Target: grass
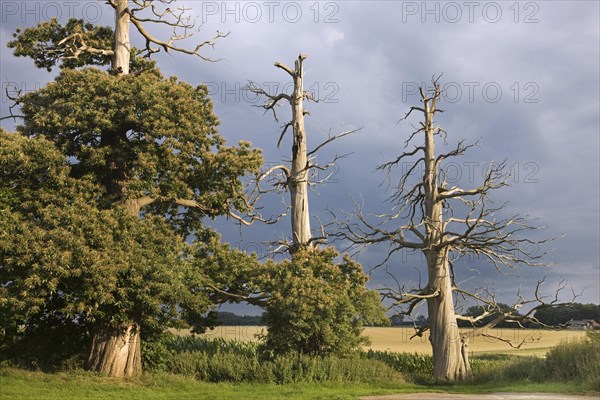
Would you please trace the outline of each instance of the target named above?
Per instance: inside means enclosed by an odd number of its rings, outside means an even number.
[[[198,382],[194,379],[170,374],[158,373],[149,373],[140,378],[121,381],[81,371],[66,373],[45,374],[40,372],[32,372],[3,367],[0,371],[0,399],[63,400],[79,399],[94,400],[115,399],[132,400],[175,399],[214,400],[240,398],[251,400],[290,399],[298,400],[313,399],[356,399],[361,396],[424,392],[465,393],[518,392],[535,392],[582,393],[582,389],[573,383],[557,383],[479,384],[467,384],[426,386],[411,384],[301,384],[280,385],[268,384],[239,384]]]
[[[34,399],[38,400],[95,399],[207,399],[213,400],[238,398],[262,400],[275,399],[355,399],[359,396],[398,393],[416,391],[416,387],[412,385],[352,384],[292,384],[286,385],[264,384],[246,384],[212,383],[200,382],[194,379],[171,374],[157,373],[149,373],[140,378],[132,380],[120,381],[81,371],[69,373],[46,374],[39,372],[31,372],[9,368],[0,369],[0,399]]]

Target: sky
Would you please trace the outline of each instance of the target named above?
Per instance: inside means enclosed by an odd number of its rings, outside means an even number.
[[[440,75],[445,91],[440,107],[446,110],[437,120],[448,133],[448,149],[460,139],[480,144],[461,158],[454,160],[451,184],[469,187],[480,185],[487,163],[506,160],[514,169],[510,187],[491,194],[498,204],[509,201],[501,216],[530,215],[542,229],[531,233],[533,239],[556,238],[538,252],[551,251],[544,259],[552,266],[497,272],[493,267],[469,258],[457,264],[457,276],[469,288],[491,287],[503,303],[513,303],[518,287],[526,298],[532,296],[536,282],[545,277],[543,292],[551,297],[562,279],[567,285],[560,298],[568,301],[573,291],[579,295],[577,302],[600,304],[600,54],[600,3],[593,1],[474,1],[464,2],[412,1],[259,1],[255,2],[179,1],[170,6],[186,6],[200,30],[182,45],[191,46],[214,36],[218,31],[230,34],[203,50],[203,55],[221,61],[211,63],[185,54],[159,54],[156,58],[163,74],[176,76],[194,85],[207,84],[220,122],[220,134],[231,144],[243,139],[262,149],[268,166],[290,158],[289,136],[276,148],[281,126],[256,106],[262,102],[243,88],[250,80],[271,91],[290,89],[288,75],[273,66],[276,61],[291,66],[300,53],[305,54],[305,86],[322,101],[305,105],[310,112],[306,119],[309,149],[325,140],[328,134],[361,127],[359,132],[331,143],[317,158],[322,163],[344,153],[328,183],[314,188],[309,200],[313,227],[332,221],[329,209],[340,215],[355,210],[354,199],[364,202],[365,213],[389,212],[384,175],[375,167],[398,156],[412,130],[409,121],[399,121],[412,105],[418,105],[417,87]],[[10,103],[4,88],[17,86],[26,92],[43,86],[57,74],[36,69],[30,60],[13,57],[6,44],[17,27],[24,28],[57,16],[63,23],[70,16],[105,25],[113,23],[112,9],[100,1],[1,1],[0,75],[2,84],[1,116],[7,116]],[[257,224],[243,229],[224,219],[210,221],[235,248],[263,253],[269,248],[263,243],[289,236],[291,222],[286,218],[274,225]],[[402,284],[416,284],[425,273],[423,257],[405,251],[386,263],[387,270]],[[385,258],[386,246],[369,246],[355,256],[372,276],[369,286],[374,289],[395,284],[384,268],[371,269]],[[264,210],[281,211],[284,197],[275,194],[263,199]],[[252,315],[260,311],[240,304],[223,308]],[[171,32],[158,25],[148,27],[157,37],[168,38]],[[141,46],[140,36],[132,30],[132,44]],[[291,113],[283,107],[279,113],[283,122]],[[3,119],[2,126],[12,131],[14,122]]]

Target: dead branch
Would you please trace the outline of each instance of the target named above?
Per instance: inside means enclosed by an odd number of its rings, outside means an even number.
[[[350,130],[339,133],[340,134],[331,135],[331,131],[327,132],[328,138],[323,142],[314,148],[313,150],[308,152],[307,155],[310,156],[317,152],[317,151],[325,146],[330,143],[342,137],[358,132],[362,128],[358,128],[356,129]]]
[[[266,307],[270,302],[270,296],[263,294],[254,296],[247,294],[241,294],[237,293],[232,290],[223,290],[213,285],[205,285],[205,288],[219,295],[221,299],[217,302],[223,302],[228,300],[237,302],[242,301],[246,302],[249,304],[262,307]]]

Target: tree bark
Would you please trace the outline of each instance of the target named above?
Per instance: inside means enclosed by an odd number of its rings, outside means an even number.
[[[88,369],[106,374],[111,377],[128,377],[136,375],[142,372],[140,342],[140,329],[139,324],[132,322],[116,327],[106,324],[100,325],[97,329],[94,335],[87,363]]]
[[[428,290],[430,294],[437,293],[436,297],[427,298],[428,312],[430,323],[430,340],[433,352],[434,370],[433,374],[435,379],[452,381],[466,379],[470,374],[470,367],[463,351],[465,347],[459,332],[455,313],[452,284],[449,261],[449,246],[441,246],[443,238],[443,202],[438,197],[438,167],[436,161],[434,135],[436,131],[434,124],[436,110],[437,96],[424,102],[425,126],[425,173],[424,177],[426,232],[425,242],[427,245],[423,251],[427,260],[428,276]]]
[[[112,69],[115,74],[129,74],[130,54],[131,49],[129,28],[130,30],[130,16],[127,11],[128,5],[128,0],[116,0],[117,6],[115,9],[115,30],[114,51],[112,63]]]
[[[304,116],[305,112],[303,106],[304,95],[303,84],[303,61],[306,56],[300,55],[295,62],[295,68],[293,77],[294,81],[294,90],[292,96],[292,120],[293,134],[292,163],[291,174],[289,180],[289,187],[291,199],[291,205],[292,217],[291,215],[293,242],[292,253],[296,251],[300,248],[309,245],[311,237],[310,218],[308,204],[308,189],[309,169],[307,151],[307,138],[304,123]]]
[[[432,346],[434,366],[433,377],[438,380],[451,381],[468,379],[472,374],[468,360],[468,336],[461,335],[457,324],[452,293],[452,284],[449,267],[447,250],[443,249],[439,251],[426,252],[429,279],[428,286],[430,293],[438,293],[438,295],[427,300],[428,307],[430,334],[430,342]]]

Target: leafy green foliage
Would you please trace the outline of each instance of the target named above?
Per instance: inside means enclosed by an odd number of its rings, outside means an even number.
[[[88,259],[90,263],[97,261],[80,246],[85,237],[80,237],[81,230],[93,229],[93,223],[87,219],[98,217],[98,211],[90,205],[98,194],[94,187],[85,181],[76,182],[68,176],[68,169],[63,156],[45,139],[28,139],[16,134],[10,134],[0,129],[0,335],[3,348],[22,335],[26,329],[33,333],[48,325],[49,320],[58,320],[62,318],[46,310],[50,304],[61,309],[67,308],[61,295],[62,285],[69,285],[78,280],[81,271],[69,263],[76,258]],[[78,301],[71,305],[76,308],[82,303]]]
[[[205,86],[193,87],[174,78],[163,78],[158,71],[148,71],[136,76],[113,76],[101,71],[89,68],[81,70],[64,70],[55,81],[39,91],[25,95],[21,103],[26,122],[18,129],[29,137],[42,134],[57,145],[72,161],[72,174],[77,177],[87,177],[105,188],[108,202],[148,196],[158,201],[144,211],[168,216],[171,223],[179,227],[185,236],[200,228],[201,217],[225,214],[230,206],[243,210],[247,209],[241,194],[243,188],[239,178],[248,173],[257,172],[262,162],[260,151],[251,149],[249,143],[241,142],[238,147],[227,147],[217,132],[218,121],[212,110],[212,105]],[[189,208],[184,215],[174,199],[194,200],[198,206]]]
[[[18,348],[17,343],[37,343],[40,357],[43,342],[61,354],[58,343],[48,341],[60,335],[44,335],[45,330],[65,333],[64,344],[80,344],[86,339],[87,329],[95,322],[117,323],[136,319],[149,332],[160,331],[166,326],[177,326],[182,317],[180,306],[199,314],[209,309],[209,299],[203,291],[192,291],[190,283],[198,284],[199,274],[186,259],[187,245],[161,217],[149,216],[141,220],[128,215],[119,207],[103,210],[94,206],[101,195],[101,189],[85,179],[75,179],[68,175],[70,169],[61,153],[49,142],[43,138],[30,139],[1,131],[0,137],[0,327],[4,346]],[[64,351],[65,356],[74,354],[71,349]]]
[[[321,250],[300,250],[294,254],[292,259],[271,265],[264,286],[271,296],[262,319],[268,328],[268,333],[265,337],[265,348],[267,352],[278,354],[296,351],[302,353],[316,355],[335,355],[346,356],[368,342],[368,338],[361,336],[363,325],[382,323],[387,320],[377,293],[366,289],[365,285],[368,278],[363,272],[361,266],[346,255],[340,264],[334,261],[337,254],[332,248]]]
[[[110,55],[98,53],[81,52],[77,57],[73,57],[79,47],[85,45],[92,48],[103,50],[112,50],[112,44],[114,40],[113,30],[109,27],[97,27],[84,21],[71,18],[64,26],[59,23],[55,17],[50,20],[43,22],[32,28],[28,28],[22,31],[19,28],[13,36],[16,39],[8,43],[8,47],[14,49],[14,55],[18,57],[31,57],[38,68],[44,68],[50,71],[58,64],[63,68],[74,68],[92,65],[108,65],[112,59]]]

